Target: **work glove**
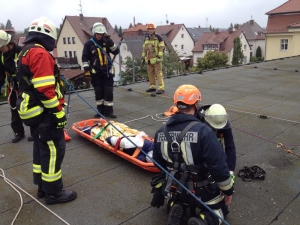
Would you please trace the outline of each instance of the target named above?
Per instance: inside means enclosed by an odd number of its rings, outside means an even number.
[[[157,62],[162,62],[163,60],[161,57],[157,57],[156,63]]]
[[[89,80],[90,76],[90,71],[88,70],[89,71],[85,71],[85,78],[88,78]]]
[[[57,129],[63,129],[67,123],[67,122],[64,110],[61,110],[61,111],[54,113],[53,114],[55,118],[56,126]]]
[[[112,40],[109,35],[105,35],[104,38],[104,40],[107,46],[110,48],[114,46],[114,42]]]
[[[151,206],[154,207],[158,208],[164,205],[165,198],[162,192],[162,181],[161,183],[152,188],[151,194],[152,192],[153,194],[152,200],[151,202]]]

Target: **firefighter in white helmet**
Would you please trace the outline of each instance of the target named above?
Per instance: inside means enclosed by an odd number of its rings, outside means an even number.
[[[17,103],[18,110],[21,118],[25,124],[31,128],[34,140],[33,151],[33,172],[34,184],[38,185],[37,197],[45,197],[46,204],[66,203],[72,201],[77,197],[77,193],[72,190],[64,190],[63,186],[61,165],[64,159],[66,147],[63,128],[66,124],[66,118],[63,106],[65,102],[62,87],[62,83],[58,67],[53,56],[49,52],[54,50],[57,37],[57,30],[52,21],[45,17],[41,17],[32,21],[29,27],[29,31],[24,42],[24,46],[19,56],[18,65],[17,77],[19,84],[19,97]]]
[[[8,98],[8,102],[10,106],[11,112],[11,127],[14,133],[14,136],[11,143],[17,143],[25,137],[24,127],[22,121],[16,108],[16,104],[18,92],[18,83],[16,79],[16,71],[15,60],[17,59],[22,47],[15,44],[14,39],[14,31],[9,32],[9,31],[5,32],[4,30],[0,30],[0,86],[1,88],[5,82],[5,94]],[[28,142],[33,140],[31,136],[28,136]],[[0,94],[1,97],[1,91]]]
[[[106,117],[114,118],[118,117],[114,114],[113,105],[113,94],[114,74],[110,72],[113,64],[110,54],[116,55],[119,54],[119,48],[113,41],[107,33],[105,26],[102,23],[98,22],[93,25],[92,29],[93,37],[85,43],[83,48],[82,57],[83,69],[84,69],[86,78],[91,79],[91,83],[94,88],[95,96],[96,103],[98,112],[94,117],[100,117],[100,115],[104,115]]]

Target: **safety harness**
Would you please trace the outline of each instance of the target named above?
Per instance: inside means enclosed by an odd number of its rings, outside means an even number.
[[[200,196],[203,188],[215,182],[210,178],[210,175],[205,175],[206,179],[203,179],[204,175],[203,167],[198,166],[194,165],[188,165],[184,162],[182,164],[181,153],[182,155],[181,147],[181,143],[187,132],[195,125],[199,123],[198,121],[193,121],[187,125],[179,135],[176,140],[172,140],[172,139],[168,131],[167,126],[164,126],[164,132],[167,142],[170,144],[171,150],[174,156],[174,162],[169,162],[167,166],[170,171],[170,174],[197,196]],[[183,194],[183,187],[173,180],[171,176],[167,176],[164,190],[171,198],[171,202],[172,200],[176,201],[181,194]],[[194,216],[196,212],[195,211],[196,207],[195,206],[195,199],[191,196],[188,197],[189,202],[188,203],[191,211],[191,215]]]

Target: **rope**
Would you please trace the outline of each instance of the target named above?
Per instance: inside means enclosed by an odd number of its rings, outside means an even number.
[[[169,176],[176,182],[177,182],[179,186],[180,186],[192,196],[197,201],[205,208],[208,210],[215,216],[220,220],[226,225],[229,225],[222,217],[218,215],[209,207],[199,198],[194,194],[186,187],[181,183],[173,176],[151,157],[148,156],[152,161],[158,168]],[[97,113],[104,119],[108,122],[107,123],[113,127],[121,134],[138,149],[145,155],[147,155],[147,153],[139,147],[130,139],[125,135],[113,124],[105,117],[95,108],[89,103],[81,96],[79,94],[72,86],[72,88],[75,94],[88,105]],[[68,82],[63,75],[62,74],[62,79],[68,86],[69,84]]]
[[[21,193],[17,190],[17,188],[27,195],[51,213],[63,222],[68,225],[71,225],[62,218],[45,206],[35,198],[23,189],[13,182],[7,178],[6,178],[4,170],[0,168],[2,175],[0,173],[0,177],[2,177],[5,182],[9,185],[10,185],[12,189],[18,193],[20,197],[20,205],[19,209],[14,218],[11,224],[12,225],[14,224],[22,208],[24,203],[23,200]]]
[[[277,145],[278,149],[280,147],[285,151],[288,153],[289,153],[295,156],[300,158],[300,155],[295,153],[291,150],[285,147],[282,143],[278,143]]]

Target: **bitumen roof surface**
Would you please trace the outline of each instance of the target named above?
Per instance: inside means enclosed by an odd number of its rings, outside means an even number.
[[[289,149],[300,155],[300,141],[299,134],[300,112],[299,108],[300,96],[299,56],[260,63],[203,72],[202,74],[189,74],[165,79],[165,94],[154,97],[144,91],[149,87],[147,82],[114,87],[114,109],[118,117],[115,121],[125,123],[130,127],[142,131],[153,137],[156,131],[167,120],[161,114],[173,105],[172,96],[178,86],[184,84],[192,84],[198,87],[202,94],[202,104],[222,103],[230,116],[237,152],[236,173],[245,166],[258,166],[266,170],[266,177],[264,181],[256,180],[246,182],[237,176],[235,180],[235,192],[226,221],[231,225],[298,225],[300,220],[299,208],[300,202],[300,159],[276,146],[280,142]],[[39,200],[42,206],[22,192],[23,204],[19,195],[0,176],[0,224],[11,224],[21,205],[21,210],[14,224],[18,225],[31,224],[43,225],[54,224],[65,224],[144,225],[163,225],[167,223],[166,205],[158,209],[150,207],[151,195],[150,180],[154,173],[148,172],[83,138],[71,129],[72,123],[92,118],[95,112],[88,104],[95,106],[93,90],[70,94],[69,115],[67,129],[72,140],[67,143],[65,159],[62,165],[64,188],[77,190],[78,198],[72,202],[47,206],[43,199]],[[10,107],[4,103],[0,108],[0,156],[0,167],[8,179],[30,194],[36,196],[37,188],[32,181],[32,142],[27,142],[30,128],[26,127],[26,138],[15,144],[11,143],[13,133],[10,127]],[[56,213],[60,218],[56,217],[52,212]],[[182,224],[187,224],[184,218]]]

